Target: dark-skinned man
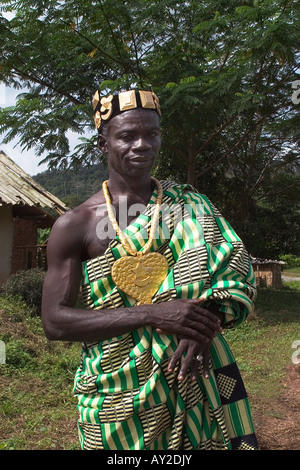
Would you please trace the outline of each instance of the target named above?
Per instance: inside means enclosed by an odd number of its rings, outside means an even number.
[[[81,363],[76,374],[74,392],[78,399],[78,430],[82,449],[131,450],[171,450],[256,449],[257,445],[245,389],[233,357],[222,333],[222,329],[239,325],[252,310],[255,297],[255,282],[248,255],[241,241],[211,202],[188,185],[159,181],[151,177],[151,172],[161,145],[159,100],[152,91],[129,90],[105,97],[96,92],[93,101],[95,123],[98,130],[98,147],[107,157],[109,177],[98,192],[83,204],[60,217],[54,225],[48,244],[48,268],[43,291],[42,319],[46,335],[50,340],[78,341],[82,343]],[[80,288],[86,305],[84,309],[75,306]]]

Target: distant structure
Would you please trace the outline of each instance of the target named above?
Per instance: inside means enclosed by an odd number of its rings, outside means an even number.
[[[287,264],[282,261],[273,260],[257,258],[251,258],[251,263],[255,274],[256,282],[258,287],[272,287],[279,290],[282,286],[282,267]]]
[[[42,246],[38,246],[37,241],[38,239],[37,232],[39,228],[51,228],[57,217],[68,210],[67,206],[61,201],[36,182],[3,152],[0,149],[0,285],[8,278],[10,274],[23,270],[34,268],[45,261],[45,251]]]

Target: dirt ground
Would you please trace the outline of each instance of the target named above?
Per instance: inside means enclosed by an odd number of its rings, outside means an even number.
[[[256,433],[259,444],[261,450],[300,450],[300,365],[293,365],[286,368],[286,377],[284,381],[282,393],[272,404],[267,406],[262,403],[258,403],[253,414],[256,427]]]

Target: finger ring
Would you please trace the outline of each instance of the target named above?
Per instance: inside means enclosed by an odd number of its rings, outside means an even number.
[[[202,361],[202,356],[200,355],[196,355],[198,356],[194,357],[194,359],[200,362]]]

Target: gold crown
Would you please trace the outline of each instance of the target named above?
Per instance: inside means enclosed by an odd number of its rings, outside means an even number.
[[[121,92],[116,95],[110,94],[109,96],[101,98],[99,90],[97,90],[92,100],[94,115],[94,120],[96,129],[99,129],[103,121],[107,121],[122,112],[140,107],[146,109],[155,110],[160,117],[161,115],[159,100],[156,94],[151,91],[140,91],[132,90]]]

